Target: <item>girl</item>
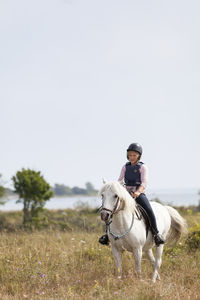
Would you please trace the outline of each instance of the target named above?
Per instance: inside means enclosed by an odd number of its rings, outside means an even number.
[[[139,204],[144,208],[148,215],[151,224],[151,228],[156,245],[164,244],[164,239],[159,233],[157,227],[155,216],[150,204],[150,203],[145,194],[145,189],[147,185],[147,174],[148,170],[146,165],[140,161],[142,153],[142,147],[137,143],[132,143],[127,150],[127,158],[129,161],[122,168],[118,181],[124,181],[126,188],[136,201]],[[109,240],[107,234],[102,236],[99,240],[100,243],[109,245]]]

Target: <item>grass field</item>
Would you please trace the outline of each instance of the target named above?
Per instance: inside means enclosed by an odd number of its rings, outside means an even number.
[[[175,248],[166,247],[163,256],[163,261],[160,272],[161,277],[161,281],[153,285],[151,281],[152,269],[148,260],[144,257],[142,263],[142,280],[137,279],[134,272],[134,265],[133,258],[131,253],[125,252],[123,256],[123,275],[121,279],[114,276],[114,262],[110,247],[98,245],[98,238],[102,231],[101,226],[88,228],[87,224],[95,222],[99,225],[99,218],[94,214],[90,214],[81,219],[85,220],[82,224],[79,229],[75,229],[69,224],[70,230],[45,229],[28,232],[21,230],[3,230],[0,234],[0,299],[95,299],[133,299],[137,300],[164,299],[191,299],[200,299],[200,248],[192,251],[185,243],[185,238],[180,241]],[[190,227],[200,222],[200,217],[199,213],[192,213],[189,210],[184,213]],[[92,221],[88,222],[91,217]]]

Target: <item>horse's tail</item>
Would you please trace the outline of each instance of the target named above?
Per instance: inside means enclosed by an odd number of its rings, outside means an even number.
[[[187,232],[187,224],[184,218],[179,214],[177,210],[169,206],[165,206],[167,209],[170,215],[171,219],[171,226],[169,234],[167,237],[167,241],[173,241],[177,242],[181,236],[182,234],[186,234]]]

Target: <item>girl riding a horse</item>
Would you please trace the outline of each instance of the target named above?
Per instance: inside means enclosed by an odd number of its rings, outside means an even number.
[[[154,239],[156,246],[158,246],[165,243],[164,238],[160,235],[158,230],[155,216],[150,203],[148,199],[145,194],[145,190],[147,185],[147,176],[148,170],[146,165],[142,162],[140,160],[142,153],[142,146],[137,143],[133,143],[128,146],[127,152],[127,156],[128,162],[122,168],[118,181],[124,181],[125,186],[127,190],[136,201],[146,212],[150,221],[151,229]],[[99,239],[100,244],[108,245],[109,241],[107,233]]]

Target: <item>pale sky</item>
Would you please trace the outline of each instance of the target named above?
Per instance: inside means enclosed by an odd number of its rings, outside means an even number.
[[[0,93],[1,163],[0,172],[10,185],[10,178],[23,167],[40,170],[49,184],[62,183],[71,186],[77,185],[83,187],[88,180],[97,188],[102,186],[102,176],[109,180],[116,180],[126,159],[126,150],[130,143],[138,142],[143,146],[144,152],[142,159],[149,168],[149,188],[200,188],[200,71],[200,5],[200,1],[122,0],[36,0],[32,1],[22,0],[1,0],[0,5]]]

